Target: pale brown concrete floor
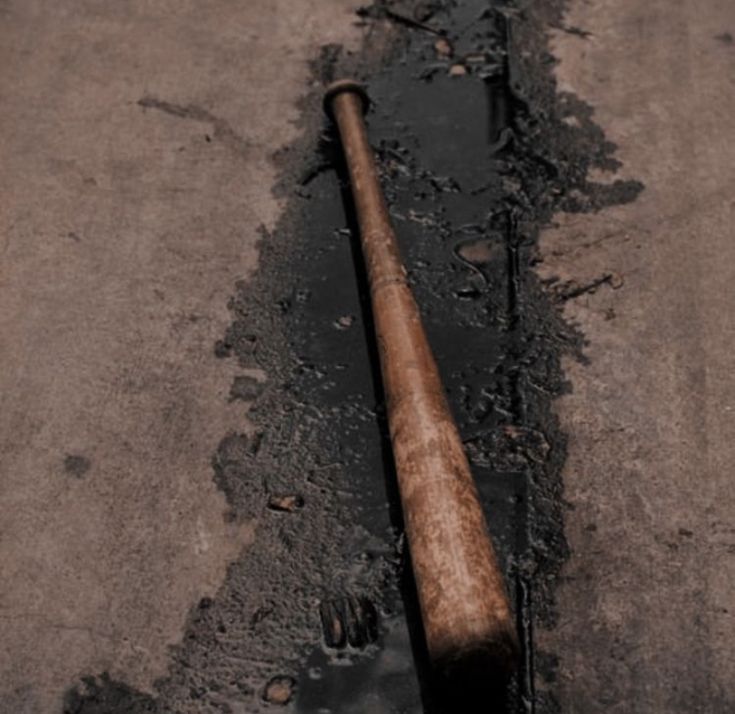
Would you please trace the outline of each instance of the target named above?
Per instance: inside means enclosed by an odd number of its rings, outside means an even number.
[[[223,581],[225,565],[250,542],[258,524],[228,525],[223,516],[227,506],[212,482],[211,456],[226,431],[247,429],[244,404],[228,404],[227,397],[235,368],[215,359],[212,348],[228,323],[226,304],[235,280],[254,269],[259,225],[272,226],[280,209],[270,190],[275,178],[271,153],[296,137],[297,101],[307,89],[309,61],[326,42],[357,44],[353,0],[145,1],[118,3],[11,0],[1,4],[0,95],[2,262],[0,266],[0,523],[0,700],[4,711],[46,713],[59,710],[61,693],[80,675],[105,671],[145,690],[166,668],[167,646],[179,639],[189,607]],[[137,104],[143,96],[166,102],[170,112]]]
[[[615,291],[608,285],[567,303],[566,314],[586,335],[588,365],[569,360],[565,366],[574,391],[559,401],[557,410],[569,439],[570,455],[565,471],[566,498],[573,507],[565,521],[572,552],[560,587],[560,627],[541,636],[542,647],[560,657],[561,710],[567,714],[735,712],[735,484],[735,238],[733,228],[735,197],[735,43],[735,5],[729,0],[603,0],[594,3],[572,0],[565,23],[593,33],[587,38],[559,33],[554,43],[560,89],[576,93],[595,108],[595,119],[619,148],[623,177],[642,180],[646,187],[636,202],[592,215],[563,215],[543,239],[543,275],[586,282],[608,272],[619,274],[625,283]]]

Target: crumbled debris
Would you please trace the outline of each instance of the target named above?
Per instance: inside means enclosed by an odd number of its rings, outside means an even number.
[[[302,496],[298,495],[281,495],[279,496],[271,496],[268,501],[267,505],[270,510],[282,512],[287,512],[291,513],[301,509],[304,505],[304,500]]]
[[[296,682],[294,678],[287,676],[275,676],[267,684],[263,693],[263,700],[269,703],[282,706],[288,704],[291,700],[295,692]]]
[[[350,328],[354,322],[355,318],[351,315],[345,315],[338,318],[334,323],[334,324],[337,329],[345,330]]]
[[[320,613],[325,644],[329,648],[342,649],[348,646],[359,649],[363,649],[368,645],[376,641],[378,637],[378,617],[375,605],[367,598],[350,595],[339,598],[323,601],[320,606]]]
[[[478,239],[471,239],[458,244],[455,249],[459,257],[471,265],[477,266],[481,266],[490,262],[494,257],[499,257],[498,254],[502,252],[502,246],[486,238],[480,238]]]
[[[436,40],[434,44],[434,48],[438,57],[443,58],[450,58],[453,54],[453,49],[451,43],[445,38],[443,37]]]

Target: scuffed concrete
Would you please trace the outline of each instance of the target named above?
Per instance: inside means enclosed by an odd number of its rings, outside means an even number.
[[[588,363],[566,362],[573,391],[557,403],[562,425],[569,436],[569,459],[565,469],[565,492],[571,508],[565,523],[572,554],[559,593],[559,628],[539,635],[541,645],[559,658],[557,689],[563,713],[727,713],[735,710],[735,624],[731,583],[735,581],[735,491],[731,482],[735,458],[734,314],[735,252],[732,235],[735,173],[732,120],[735,110],[735,54],[731,39],[735,21],[735,8],[729,0],[589,3],[573,0],[565,24],[590,34],[557,34],[555,42],[560,89],[576,93],[595,107],[595,119],[618,146],[624,174],[642,180],[647,188],[636,202],[607,209],[596,215],[563,214],[544,236],[542,276],[582,286],[608,274],[605,284],[566,301],[565,315],[585,333]],[[599,180],[620,176],[600,173]]]
[[[344,0],[310,1],[70,3],[19,0],[2,4],[2,114],[2,264],[0,275],[0,395],[1,508],[0,697],[4,711],[44,713],[58,710],[64,690],[82,673],[104,671],[144,690],[167,669],[167,647],[179,639],[190,606],[221,583],[226,564],[254,539],[255,521],[225,519],[226,503],[212,481],[211,455],[224,432],[247,429],[244,403],[228,399],[233,377],[246,372],[213,356],[212,346],[228,322],[226,306],[233,282],[254,269],[259,225],[273,226],[280,209],[270,190],[275,178],[271,153],[296,137],[297,104],[309,75],[307,62],[325,42],[356,44],[359,32],[353,25],[355,3]]]

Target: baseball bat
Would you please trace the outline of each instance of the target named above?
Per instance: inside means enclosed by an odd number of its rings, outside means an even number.
[[[434,667],[447,677],[489,677],[500,682],[514,668],[517,655],[517,637],[505,587],[461,439],[450,411],[439,374],[403,264],[381,187],[363,116],[370,102],[361,84],[351,80],[339,80],[326,89],[324,109],[337,126],[348,170],[370,289],[373,316],[401,503],[428,653]]]

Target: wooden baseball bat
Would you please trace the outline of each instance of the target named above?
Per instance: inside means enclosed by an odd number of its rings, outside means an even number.
[[[388,411],[389,426],[406,529],[428,651],[432,662],[442,674],[465,679],[467,675],[503,680],[513,668],[517,657],[517,638],[507,595],[463,445],[448,405],[441,380],[407,278],[380,184],[363,117],[369,102],[362,85],[349,79],[330,84],[325,95],[325,110],[337,125],[346,159],[361,236],[361,243],[370,286],[373,316]]]

